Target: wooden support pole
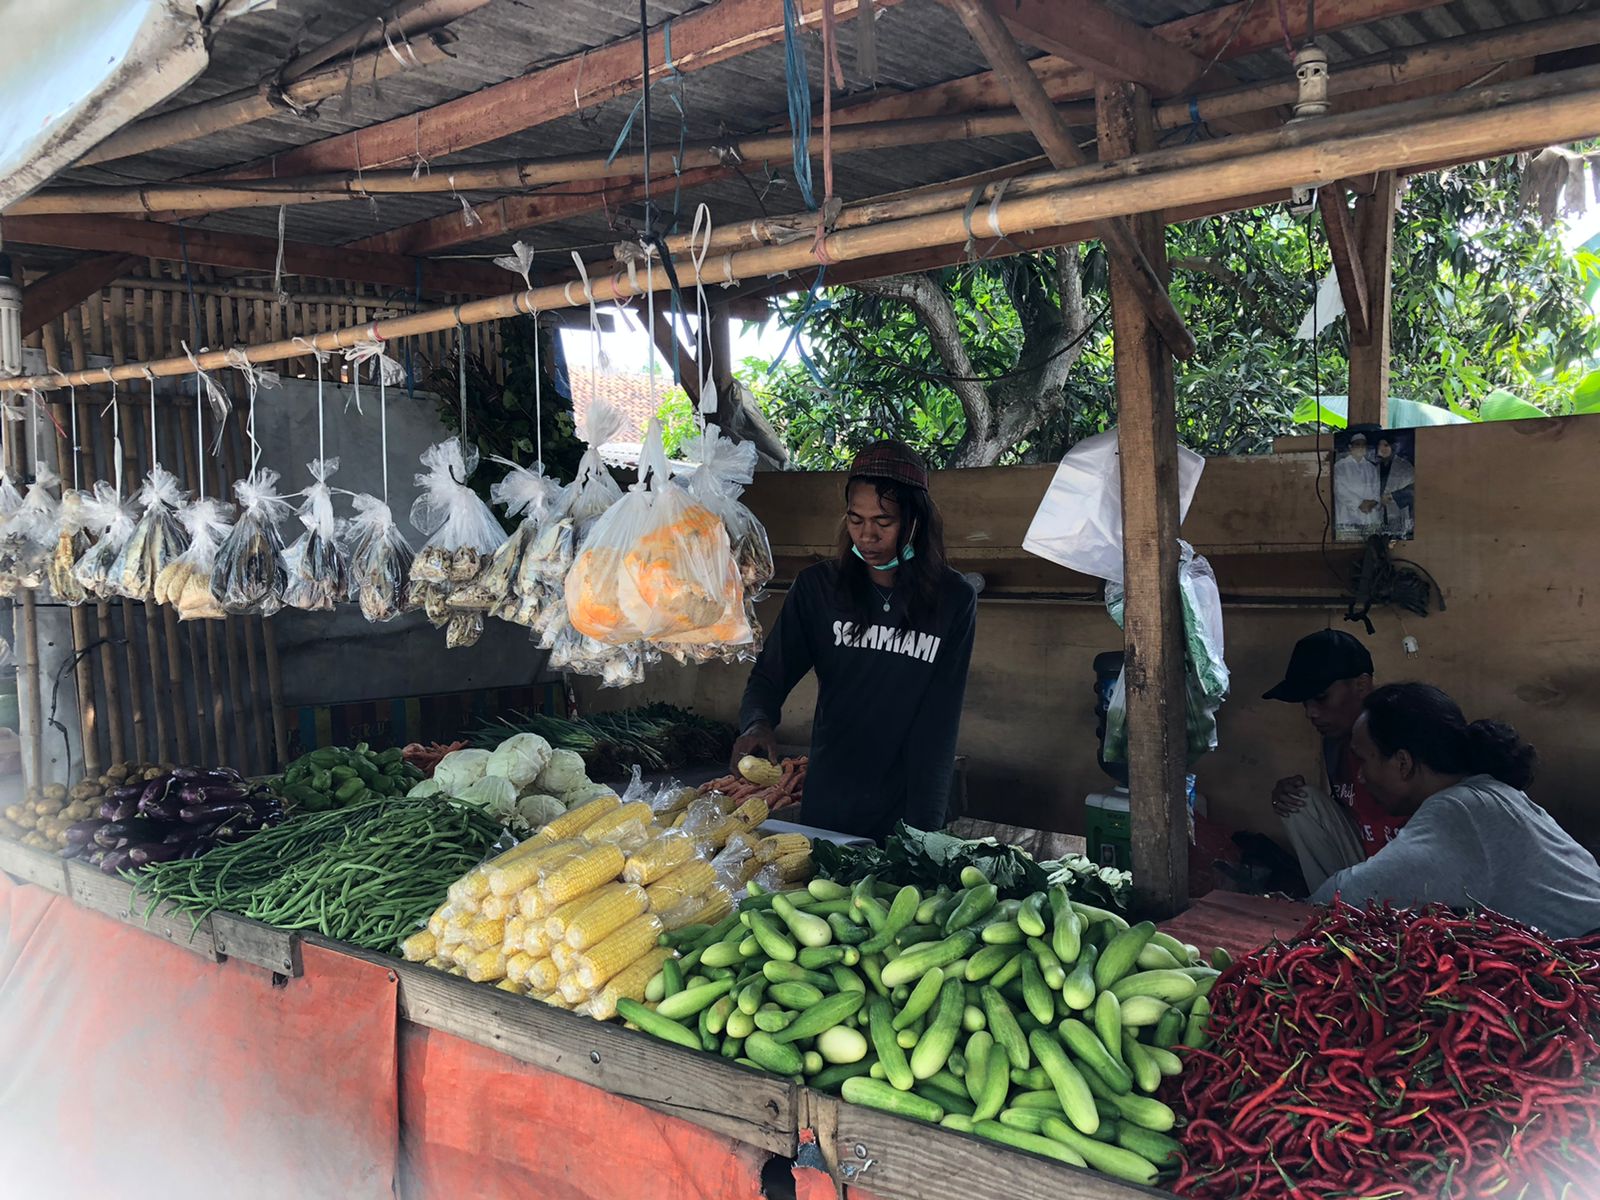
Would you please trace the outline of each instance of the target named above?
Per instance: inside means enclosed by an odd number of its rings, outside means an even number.
[[[711,355],[712,375],[717,391],[718,406],[713,419],[724,431],[731,428],[737,408],[737,399],[734,389],[734,365],[732,359],[731,314],[728,305],[713,305],[708,330],[702,340],[705,351]]]
[[[682,342],[671,312],[657,308],[653,314],[652,339],[668,370],[673,371],[677,383],[684,389],[693,405],[698,408],[701,390],[696,358]]]
[[[1358,251],[1354,226],[1347,203],[1347,190],[1343,181],[1334,181],[1319,189],[1318,200],[1328,243],[1345,309],[1351,345],[1366,343],[1370,335],[1370,313],[1365,270]]]
[[[1188,898],[1188,848],[1183,626],[1178,581],[1178,471],[1173,364],[1132,284],[1127,263],[1113,259],[1110,268],[1123,515],[1125,667],[1133,879],[1141,910],[1167,917],[1186,906]],[[1108,160],[1132,153],[1151,140],[1147,92],[1130,84],[1102,83],[1097,91],[1101,154]],[[1159,272],[1165,265],[1164,238],[1157,218],[1135,217],[1135,234],[1148,260]]]
[[[1358,342],[1352,332],[1350,351],[1349,424],[1387,425],[1390,372],[1391,327],[1391,297],[1390,290],[1397,180],[1394,170],[1378,173],[1373,194],[1356,199],[1355,233],[1368,301],[1369,326],[1366,339]]]
[[[1027,62],[990,0],[950,0],[953,7],[992,66],[1007,83],[1014,102],[1057,170],[1084,166],[1088,161]],[[1097,230],[1112,259],[1123,263],[1126,279],[1174,357],[1186,359],[1194,353],[1196,343],[1125,219],[1111,218],[1098,223]],[[1112,157],[1101,152],[1102,161]]]
[[[142,664],[136,638],[135,602],[119,597],[115,603],[121,619],[124,658],[132,720],[130,760],[155,761],[160,753],[151,749]],[[138,492],[141,475],[138,448],[140,441],[140,406],[133,402],[136,392],[124,386],[115,393],[116,417],[121,429],[122,473],[124,494],[131,497]],[[107,330],[113,364],[127,362],[126,295],[124,288],[111,288],[108,298],[109,318]],[[142,604],[137,606],[141,614],[147,615]]]

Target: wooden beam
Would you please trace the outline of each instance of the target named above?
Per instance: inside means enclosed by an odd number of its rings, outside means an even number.
[[[26,286],[23,291],[22,333],[25,337],[39,330],[114,280],[136,260],[132,254],[111,253],[79,261],[53,272]],[[9,222],[6,227],[13,240],[17,240]]]
[[[478,223],[470,225],[459,208],[442,215],[349,242],[351,249],[390,254],[428,254],[590,214],[637,202],[646,194],[642,180],[617,181],[581,191],[550,191],[503,197],[473,207]],[[690,169],[678,177],[656,178],[652,185],[652,195],[660,196],[675,187],[689,189],[732,175],[732,167],[714,166]]]
[[[1168,94],[1182,91],[1200,78],[1208,63],[1188,50],[1104,6],[1097,0],[1008,0],[1001,15],[1018,40],[1059,57],[1105,79],[1134,81]]]
[[[1123,525],[1125,663],[1132,867],[1137,899],[1142,911],[1164,918],[1186,907],[1188,899],[1184,629],[1178,579],[1178,468],[1173,364],[1147,314],[1126,264],[1113,259],[1110,268]],[[1154,140],[1147,93],[1133,85],[1107,82],[1097,89],[1101,157],[1110,161],[1150,147]],[[1159,220],[1148,215],[1134,218],[1134,233],[1149,261],[1164,273],[1166,248]]]
[[[1358,342],[1352,333],[1350,350],[1349,423],[1386,426],[1390,378],[1391,310],[1390,286],[1397,179],[1393,170],[1379,173],[1373,195],[1356,200],[1355,237],[1369,301],[1369,326],[1365,340]]]
[[[1056,169],[1085,165],[1088,161],[1031,70],[989,0],[951,0],[951,3],[993,67],[1006,80],[1016,107],[1026,120]],[[1116,218],[1101,223],[1098,230],[1111,255],[1129,268],[1128,275],[1152,321],[1175,358],[1186,359],[1195,351],[1195,341],[1173,304],[1164,282],[1157,277],[1127,223]]]
[[[272,273],[278,250],[277,239],[105,216],[42,216],[6,218],[5,233],[9,243],[128,254],[198,264]],[[283,245],[286,274],[343,279],[428,292],[488,295],[501,294],[515,277],[497,268],[464,263],[441,263],[346,248],[287,242]]]
[[[1364,342],[1369,338],[1370,313],[1365,271],[1359,259],[1354,228],[1346,198],[1346,188],[1341,180],[1324,185],[1319,191],[1318,202],[1343,302],[1352,343]]]
[[[1237,1],[1155,26],[1150,32],[1203,59],[1224,62],[1283,47],[1283,36],[1277,6],[1250,0]],[[845,123],[940,115],[1009,106],[1010,100],[1006,84],[993,70],[906,93],[883,95],[835,110],[835,122]],[[1325,34],[1439,6],[1444,0],[1321,0],[1316,7],[1316,29]],[[1030,68],[1053,99],[1062,100],[1091,96],[1095,90],[1093,74],[1053,54],[1030,61]],[[1285,0],[1284,12],[1293,38],[1303,38],[1308,28],[1310,0]]]
[[[683,344],[676,331],[670,310],[656,309],[653,313],[651,332],[655,348],[673,372],[678,385],[683,387],[693,405],[698,408],[701,392],[699,375],[695,355]]]
[[[209,177],[247,178],[393,166],[450,155],[525,131],[589,107],[638,91],[642,85],[642,57],[639,37],[630,35],[564,60],[431,108],[295,148],[246,167],[213,173]],[[688,74],[784,41],[783,0],[717,0],[671,22],[670,69],[665,28],[652,32],[648,41],[653,80],[665,80],[670,71]],[[824,0],[798,0],[799,22],[805,28],[820,27]],[[859,0],[833,0],[836,20],[851,20],[859,10]],[[882,10],[903,0],[875,0],[875,7]]]

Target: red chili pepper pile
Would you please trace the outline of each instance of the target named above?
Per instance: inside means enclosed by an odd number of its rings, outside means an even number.
[[[1492,912],[1462,916],[1438,905],[1419,910],[1358,909],[1336,901],[1286,944],[1274,943],[1227,970],[1212,990],[1211,1049],[1185,1051],[1193,1060],[1181,1076],[1168,1080],[1163,1099],[1189,1120],[1181,1132],[1187,1167],[1171,1188],[1195,1200],[1361,1197],[1366,1200],[1600,1197],[1600,941],[1558,941]]]

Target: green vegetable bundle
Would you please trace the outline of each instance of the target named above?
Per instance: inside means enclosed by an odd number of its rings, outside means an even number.
[[[542,714],[513,713],[511,717],[487,722],[470,736],[473,747],[492,748],[518,733],[535,733],[555,748],[571,750],[583,756],[590,778],[603,779],[625,776],[636,764],[647,771],[671,770],[694,763],[727,761],[736,734],[732,727],[668,704],[660,703],[634,709],[592,714],[586,718],[570,720]]]
[[[425,921],[449,885],[484,859],[503,832],[498,822],[478,809],[438,799],[385,798],[326,812],[300,816],[197,858],[150,866],[138,880],[136,894],[148,897],[151,909],[162,900],[199,921],[216,910],[230,911],[285,929],[309,929],[364,948],[387,950]]]
[[[667,935],[683,956],[667,962],[640,1001],[619,1000],[618,1015],[655,1037],[782,1075],[862,1104],[942,1125],[1148,1186],[1178,1167],[1174,1112],[1152,1095],[1166,1078],[1184,1071],[1178,1047],[1204,1045],[1209,992],[1220,972],[1148,922],[1133,925],[1110,911],[1072,901],[1062,885],[1003,901],[995,885],[969,867],[955,888],[887,887],[869,875],[851,887],[817,878],[803,891],[753,894],[736,914],[716,926]]]
[[[424,777],[418,769],[404,761],[399,747],[375,754],[364,741],[353,748],[329,747],[311,751],[292,762],[281,776],[268,782],[301,811],[314,813],[364,803],[372,799],[403,796]]]

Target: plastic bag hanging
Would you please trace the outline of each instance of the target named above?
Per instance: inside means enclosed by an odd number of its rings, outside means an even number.
[[[227,613],[271,615],[280,609],[287,578],[278,524],[290,505],[277,491],[278,472],[260,467],[234,485],[240,506],[240,517],[217,552],[212,578],[212,595]]]
[[[135,498],[135,507],[143,510],[132,534],[112,569],[113,585],[118,593],[130,599],[146,601],[152,599],[156,578],[188,547],[188,537],[180,524],[179,515],[187,499],[174,475],[158,464],[151,469]]]
[[[432,446],[420,457],[425,470],[414,477],[422,491],[410,510],[411,525],[428,538],[412,563],[411,588],[433,624],[447,629],[447,646],[454,647],[474,644],[483,629],[483,611],[455,611],[449,606],[452,595],[477,579],[507,536],[483,501],[465,483],[479,462],[476,448],[464,452],[460,440],[452,439]]]
[[[93,495],[83,503],[87,529],[97,532],[97,538],[74,568],[75,575],[88,597],[97,600],[108,599],[115,595],[112,576],[113,569],[135,527],[135,517],[129,506],[120,499],[114,486],[102,480],[94,484]]]
[[[412,598],[410,580],[414,553],[407,539],[398,527],[388,504],[373,495],[361,494],[353,498],[355,514],[346,527],[346,542],[352,591],[363,615],[369,622],[383,623],[419,606]]]
[[[683,448],[686,455],[699,464],[686,485],[688,492],[724,519],[747,600],[757,600],[775,572],[769,538],[759,519],[739,500],[744,488],[753,481],[758,455],[752,442],[737,442],[727,437],[713,423],[702,434],[688,440]]]
[[[201,498],[183,509],[178,516],[189,536],[188,548],[165,567],[156,578],[153,594],[154,602],[175,607],[180,620],[223,619],[227,614],[213,594],[212,584],[217,554],[231,530],[231,509],[219,500]]]
[[[40,463],[37,475],[18,509],[0,526],[0,596],[12,596],[19,589],[35,589],[42,585],[56,545],[56,535],[59,524],[59,502],[51,491],[60,481],[48,467]]]
[[[530,552],[527,568],[548,589],[562,590],[578,547],[595,522],[622,497],[622,491],[600,456],[600,447],[621,432],[623,419],[619,409],[602,399],[596,399],[590,404],[579,433],[587,445],[573,481],[566,485],[557,498],[554,511],[544,524]]]
[[[513,533],[495,554],[484,574],[469,588],[472,593],[491,603],[490,613],[511,623],[531,628],[540,615],[549,591],[539,579],[531,553],[544,524],[555,507],[562,487],[543,473],[542,465],[527,469],[502,458],[493,459],[509,468],[506,475],[491,488],[491,500],[503,508],[508,518],[522,517]],[[461,596],[452,599],[452,606],[461,606]]]
[[[89,547],[90,541],[85,529],[87,516],[83,505],[89,494],[77,489],[68,488],[63,491],[58,507],[53,550],[46,571],[46,578],[54,599],[70,606],[82,604],[88,597],[73,568]]]
[[[287,581],[283,601],[288,606],[308,611],[330,611],[349,594],[348,560],[339,536],[338,523],[333,512],[332,491],[327,481],[338,468],[339,458],[313,460],[307,467],[314,480],[304,493],[305,499],[298,516],[306,531],[285,554]]]
[[[748,642],[751,634],[743,616],[743,597],[722,519],[670,479],[659,420],[652,420],[647,433],[638,482],[597,524],[579,552],[565,584],[568,616],[577,631],[611,645],[697,634],[691,641]],[[716,635],[698,633],[715,627]]]

